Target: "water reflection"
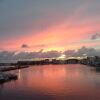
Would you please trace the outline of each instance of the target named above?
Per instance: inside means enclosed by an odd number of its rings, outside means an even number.
[[[2,91],[4,86],[2,83],[0,86],[0,95],[2,95]]]
[[[21,70],[19,68],[18,73],[18,77],[20,80],[21,76]]]
[[[12,72],[18,74],[18,80],[16,81],[4,84],[3,89],[2,87],[3,94],[0,94],[1,97],[2,95],[2,100],[6,100],[5,96],[6,97],[7,95],[10,100],[14,100],[10,98],[17,98],[15,99],[18,100],[39,100],[61,100],[100,100],[100,94],[99,96],[100,90],[100,74],[96,73],[96,71],[90,67],[89,67],[82,65],[46,65],[42,66],[34,66],[27,69],[23,69],[14,71]],[[13,97],[12,96],[13,94]]]
[[[96,67],[95,70],[96,68],[96,72],[100,73],[100,67]]]

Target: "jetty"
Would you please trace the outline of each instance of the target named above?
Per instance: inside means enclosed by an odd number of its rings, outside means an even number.
[[[26,68],[30,67],[26,65],[22,66],[16,65],[14,66],[4,66],[0,68],[1,73],[2,72],[14,70],[19,69]]]
[[[9,73],[4,73],[0,72],[0,84],[2,84],[9,81],[13,80],[17,80],[18,76],[17,78],[17,75]]]

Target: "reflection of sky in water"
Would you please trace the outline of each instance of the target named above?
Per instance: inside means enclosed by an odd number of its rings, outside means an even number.
[[[53,96],[53,97],[58,98],[62,100],[62,98],[70,98],[70,100],[74,100],[73,97],[80,98],[84,100],[86,100],[86,96],[88,96],[89,100],[94,100],[94,96],[95,98],[100,98],[99,94],[100,92],[100,73],[97,73],[95,69],[90,67],[87,67],[83,65],[45,65],[43,66],[34,66],[29,68],[13,71],[11,72],[18,74],[19,79],[17,81],[13,81],[8,83],[5,83],[2,88],[2,94],[0,94],[4,99],[5,100],[5,96],[8,96],[10,99],[11,97],[12,93],[15,98],[18,94],[21,99],[23,98],[23,100],[26,96],[28,97],[32,97],[32,98],[36,97],[37,99],[38,95],[40,98],[41,96],[44,97],[49,96],[49,98]],[[28,100],[27,98],[26,100]],[[98,100],[100,99],[96,99]],[[17,95],[14,95],[15,94]]]

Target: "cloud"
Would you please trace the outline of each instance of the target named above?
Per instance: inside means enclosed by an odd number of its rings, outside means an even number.
[[[24,49],[28,49],[31,48],[29,49],[35,48],[39,48],[40,49],[45,47],[46,45],[43,44],[31,45],[30,46],[26,44],[22,44],[21,46],[22,50],[24,47]]]
[[[68,57],[81,57],[85,55],[90,56],[100,56],[100,50],[97,50],[93,48],[88,48],[84,46],[82,47],[76,51],[74,50],[68,50],[64,51],[64,54]]]
[[[43,49],[39,50],[41,51],[35,52],[16,52],[2,51],[0,53],[0,62],[3,60],[13,60],[26,59],[40,58],[53,58],[61,56],[61,52],[57,51],[51,51],[43,52]]]
[[[42,58],[52,58],[59,57],[61,54],[61,52],[57,51],[52,51],[54,50],[50,51],[40,53],[39,57]]]
[[[100,56],[100,55],[99,55],[100,51],[98,52],[99,51],[93,48],[88,48],[84,46],[82,48],[78,49],[77,54],[79,56],[85,56],[83,55],[91,56]]]
[[[26,59],[41,58],[57,58],[61,56],[63,54],[64,54],[68,57],[82,57],[87,55],[88,56],[100,56],[100,50],[99,49],[97,50],[93,48],[88,48],[84,46],[82,47],[76,51],[74,49],[72,50],[67,50],[63,52],[55,51],[57,50],[47,51],[43,52],[43,49],[39,50],[41,51],[35,52],[16,52],[4,51],[0,51],[0,62],[4,61],[5,62],[9,60],[13,60]]]
[[[75,50],[67,50],[65,52],[64,50],[64,54],[68,57],[73,56],[75,56],[75,52],[76,54]]]
[[[91,38],[93,40],[100,38],[100,34],[98,33],[96,33],[92,35]]]
[[[22,44],[21,47],[22,48],[28,48],[30,47],[26,44]]]

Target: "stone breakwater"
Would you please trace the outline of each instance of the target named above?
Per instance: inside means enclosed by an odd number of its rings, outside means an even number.
[[[28,66],[4,66],[0,68],[0,71],[3,72],[13,70],[25,68],[30,67]]]
[[[17,80],[18,79],[17,75],[9,73],[3,73],[6,71],[14,70],[23,68],[27,68],[29,66],[0,66],[0,84],[2,84],[9,81],[13,80]]]
[[[1,71],[0,76],[0,84],[2,84],[9,81],[13,80],[17,80],[18,76],[17,78],[17,75],[9,73],[2,73]]]

